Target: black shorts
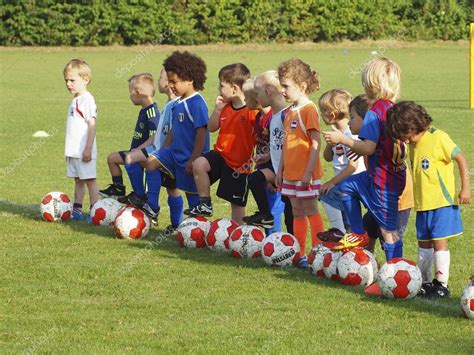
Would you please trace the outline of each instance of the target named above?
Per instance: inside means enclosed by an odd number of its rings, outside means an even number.
[[[162,171],[160,171],[162,182],[161,186],[166,188],[175,189],[177,188],[176,181],[175,179],[174,179],[170,176]]]
[[[363,225],[367,232],[368,236],[372,239],[379,239],[379,237],[382,241],[382,235],[379,226],[377,222],[371,213],[367,212],[363,217]]]
[[[124,163],[125,163],[125,156],[131,151],[129,150],[127,151],[118,151],[118,153],[121,157]],[[144,155],[146,159],[147,158],[149,157],[149,153],[147,152],[146,148],[142,148],[141,151]]]
[[[202,156],[208,160],[211,169],[208,174],[209,176],[211,185],[220,179],[217,191],[217,196],[231,203],[242,207],[246,206],[249,189],[248,186],[248,174],[240,173],[229,167],[219,153],[215,151],[210,151]]]

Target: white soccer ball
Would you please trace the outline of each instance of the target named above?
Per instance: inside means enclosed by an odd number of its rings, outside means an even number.
[[[59,222],[68,220],[71,217],[73,208],[69,197],[65,193],[55,191],[47,193],[42,199],[40,204],[40,208],[42,217],[45,221],[52,222]]]
[[[214,221],[210,224],[210,228],[206,238],[206,244],[209,249],[215,251],[221,252],[230,253],[229,244],[229,238],[231,234],[238,226],[236,222],[229,219],[221,218]]]
[[[300,247],[298,242],[294,236],[288,233],[282,232],[275,232],[266,237],[263,242],[261,251],[263,259],[267,265],[283,267],[297,264],[300,256]]]
[[[144,212],[140,210],[130,206],[126,206],[121,209],[118,213],[114,222],[114,227],[116,236],[120,239],[125,238],[132,240],[140,239],[144,237],[148,234],[150,227],[150,219],[146,216]]]
[[[339,276],[337,267],[338,265],[339,258],[342,256],[343,252],[341,251],[331,251],[330,253],[326,253],[324,256],[323,261],[323,271],[326,278],[334,280],[339,280]]]
[[[105,199],[98,200],[93,206],[90,212],[91,218],[91,223],[97,225],[106,225],[104,226],[112,225],[114,222],[118,213],[123,206],[117,200],[110,198],[103,198]]]
[[[461,296],[461,308],[463,313],[466,318],[470,319],[474,319],[474,274],[471,278],[471,281],[464,289]]]
[[[422,283],[422,276],[420,271],[414,262],[404,258],[394,258],[383,265],[380,269],[377,275],[376,280],[383,294],[388,298],[407,299],[415,297],[421,289]]]
[[[343,254],[339,259],[337,268],[338,270],[340,282],[347,285],[356,286],[364,286],[372,284],[374,282],[378,269],[375,257],[370,251],[359,248],[355,248]]]
[[[261,248],[265,235],[262,230],[255,226],[247,225],[242,225],[235,229],[232,233],[230,237],[229,243],[229,247],[233,256],[239,258],[253,258],[257,257],[261,255]]]
[[[323,245],[323,243],[319,243],[312,249],[308,256],[308,261],[309,269],[310,273],[319,276],[324,277],[325,275],[323,270],[323,266],[324,256],[329,253],[331,253],[331,249]]]
[[[177,231],[177,238],[180,246],[182,247],[194,249],[197,248],[202,248],[206,247],[206,242],[205,240],[210,228],[210,223],[205,217],[201,216],[197,216],[193,217],[190,217],[186,219],[178,226]]]

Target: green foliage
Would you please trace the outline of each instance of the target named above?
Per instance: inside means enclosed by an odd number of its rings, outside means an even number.
[[[17,1],[10,0],[1,3],[0,45],[14,46],[25,45],[47,45],[91,46],[120,44],[129,45],[154,43],[175,44],[236,43],[276,41],[280,42],[357,40],[366,38],[377,39],[396,37],[411,39],[431,39],[454,40],[467,38],[469,20],[473,20],[473,10],[469,0],[395,0],[391,2],[380,0],[367,1],[361,0],[282,0],[273,2],[262,0],[119,0],[112,1],[86,0],[58,1],[54,0],[34,1]]]

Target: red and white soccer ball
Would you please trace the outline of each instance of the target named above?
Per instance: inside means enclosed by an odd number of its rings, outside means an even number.
[[[233,256],[239,258],[253,258],[261,256],[261,249],[265,235],[263,231],[257,227],[248,225],[242,225],[235,229],[232,233],[230,237],[229,243],[229,247]]]
[[[196,216],[194,217],[190,217],[186,219],[178,226],[177,231],[177,238],[180,246],[182,247],[194,249],[197,248],[202,248],[206,247],[206,237],[210,229],[211,224],[205,217],[201,216]]]
[[[376,280],[383,294],[388,298],[407,299],[415,297],[421,289],[422,281],[422,276],[420,270],[413,261],[403,258],[394,258],[383,265],[377,275]]]
[[[474,274],[471,278],[471,281],[464,289],[461,296],[461,308],[463,313],[466,318],[470,319],[474,319]]]
[[[221,218],[214,221],[210,224],[210,228],[206,238],[206,244],[209,249],[214,251],[230,253],[229,244],[229,240],[231,233],[239,226],[236,222],[229,219]]]
[[[325,275],[323,270],[323,266],[324,256],[332,251],[327,247],[322,244],[324,243],[319,243],[312,249],[308,256],[308,261],[309,269],[310,273],[319,276],[324,277]]]
[[[115,234],[119,239],[126,238],[132,240],[140,239],[144,237],[148,234],[150,227],[150,219],[144,213],[144,212],[131,206],[126,206],[121,209],[118,213],[114,222],[114,226]]]
[[[103,198],[105,199],[98,200],[93,206],[90,213],[91,217],[91,223],[97,225],[101,225],[105,226],[112,225],[114,222],[118,213],[123,206],[117,200],[110,198]]]
[[[375,279],[378,269],[375,257],[370,251],[360,248],[355,248],[343,254],[339,259],[337,268],[338,270],[340,282],[346,285],[355,286],[365,286],[373,283]]]
[[[266,237],[262,245],[262,257],[266,264],[270,266],[275,266],[284,267],[297,264],[300,256],[300,247],[298,242],[294,236],[288,233],[282,232],[275,232]]]
[[[324,255],[323,262],[323,271],[326,278],[333,280],[339,280],[338,267],[337,269],[339,259],[343,255],[342,251],[331,251],[331,252]]]
[[[43,196],[40,204],[40,208],[42,217],[45,221],[52,222],[59,222],[68,220],[71,217],[73,208],[69,197],[64,193],[54,191],[56,192],[50,192]]]

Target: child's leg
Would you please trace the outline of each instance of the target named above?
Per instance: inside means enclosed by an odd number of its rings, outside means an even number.
[[[146,162],[147,158],[141,149],[137,149],[127,153],[125,157],[125,164],[141,163]]]
[[[270,190],[266,185],[265,190],[273,219],[274,219],[273,228],[266,230],[267,235],[276,232],[282,232],[282,214],[284,210],[285,206],[281,198],[281,194],[279,192]]]
[[[293,221],[293,225],[294,235],[298,242],[300,246],[300,255],[303,256],[306,254],[306,250],[307,226],[307,218],[306,218],[302,200],[295,197],[289,197],[292,207]]]
[[[135,195],[141,199],[145,199],[145,188],[143,178],[144,173],[144,169],[142,167],[139,163],[134,163],[130,164],[125,164],[125,167],[129,176],[130,181],[133,189],[135,193]]]
[[[110,154],[109,153],[107,160],[107,161],[112,178],[113,183],[115,184],[119,184],[123,185],[123,181],[122,172],[120,166],[124,164],[125,163],[123,158],[120,152],[114,152]]]
[[[317,234],[324,231],[324,227],[322,219],[317,206],[317,198],[312,199],[307,199],[303,200],[303,206],[305,213],[309,221],[311,232],[312,248],[321,242],[318,237]]]
[[[168,203],[170,210],[170,220],[171,224],[174,228],[178,227],[182,220],[183,210],[183,205],[184,205],[182,196],[177,188],[167,188],[168,199]]]
[[[431,240],[427,241],[418,241],[418,266],[421,272],[422,276],[422,283],[429,283],[433,280],[432,273],[432,269],[434,254],[433,244]]]
[[[328,203],[323,201],[321,201],[324,209],[329,220],[332,228],[336,228],[338,229],[345,234],[347,232],[346,231],[343,220],[342,212]]]
[[[75,182],[74,199],[74,204],[78,204],[81,206],[78,208],[82,209],[83,199],[84,199],[86,183],[85,180],[82,180],[78,178],[75,178]]]
[[[210,178],[208,173],[210,172],[211,168],[209,161],[204,157],[199,157],[194,161],[193,166],[193,173],[196,186],[198,193],[200,198],[210,199]]]
[[[287,233],[294,234],[294,220],[292,206],[290,201],[288,197],[286,196],[282,196],[282,201],[283,201],[285,205],[284,212],[285,220],[285,224],[287,229]]]
[[[403,253],[403,245],[402,240],[399,239],[398,230],[389,231],[381,227],[380,226],[380,230],[385,244],[383,244],[387,262],[393,258],[402,257]]]
[[[439,281],[443,286],[447,287],[448,285],[450,264],[450,252],[448,249],[448,239],[439,239],[437,240],[433,240],[434,251],[435,273],[435,279]]]
[[[161,172],[158,170],[152,170],[150,171],[146,170],[146,179],[148,191],[147,198],[147,203],[156,213],[159,209],[159,194],[162,183]]]
[[[87,180],[83,180],[87,186],[89,193],[90,205],[91,209],[93,205],[97,202],[98,196],[98,187],[97,180],[95,179],[85,179]]]
[[[253,195],[258,207],[258,211],[266,215],[270,215],[271,212],[265,188],[267,181],[274,180],[275,174],[269,169],[261,169],[263,170],[258,170],[249,175],[248,180],[249,187]]]
[[[186,193],[186,196],[188,204],[189,209],[191,209],[195,207],[200,204],[200,199],[198,194]]]
[[[367,212],[363,217],[364,228],[365,228],[368,234],[369,238],[369,242],[365,248],[369,251],[373,253],[374,252],[375,246],[377,239],[381,238],[379,226],[374,218],[370,213],[371,212]]]
[[[245,207],[241,206],[231,203],[231,205],[232,219],[240,225],[243,224],[243,218],[245,215]]]

